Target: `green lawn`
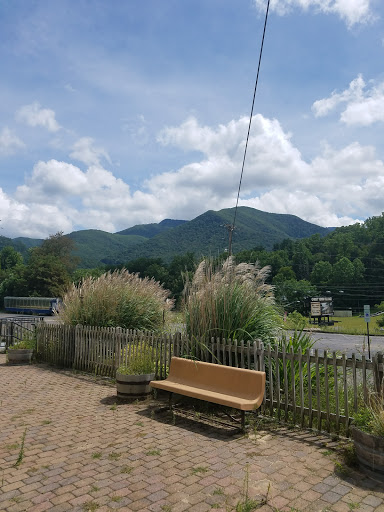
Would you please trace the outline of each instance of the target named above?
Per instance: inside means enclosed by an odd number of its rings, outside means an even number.
[[[363,317],[333,317],[334,325],[332,326],[320,326],[321,330],[328,332],[337,332],[347,334],[358,334],[363,335],[367,333],[367,325]],[[371,317],[369,324],[369,331],[370,335],[380,335],[384,336],[384,329],[380,330],[380,327],[376,324],[380,316],[376,317]],[[317,327],[317,325],[309,324],[308,322],[308,327]]]

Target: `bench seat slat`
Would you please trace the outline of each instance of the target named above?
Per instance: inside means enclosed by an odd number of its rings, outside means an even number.
[[[155,388],[162,389],[174,393],[222,405],[242,410],[248,411],[256,409],[261,405],[263,399],[263,395],[257,399],[252,400],[223,394],[218,392],[210,391],[182,384],[162,381],[155,382],[151,381],[151,386]]]

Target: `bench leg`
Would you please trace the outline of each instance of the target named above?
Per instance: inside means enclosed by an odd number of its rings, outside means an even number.
[[[241,428],[244,433],[245,431],[245,411],[243,410],[241,410]]]
[[[173,392],[169,392],[169,409],[172,410],[172,404]]]

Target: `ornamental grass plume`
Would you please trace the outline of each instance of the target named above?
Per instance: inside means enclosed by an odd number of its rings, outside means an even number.
[[[381,392],[370,392],[367,402],[362,405],[354,416],[354,425],[361,430],[378,437],[384,437],[384,379],[381,385]]]
[[[131,274],[125,269],[108,272],[97,278],[87,277],[77,286],[73,284],[63,297],[63,302],[59,312],[59,317],[64,324],[75,325],[79,324],[103,327],[118,327],[141,330],[158,330],[162,328],[165,314],[173,307],[173,301],[168,299],[169,292],[153,279],[146,278],[142,279],[136,274]]]
[[[192,338],[209,340],[213,337],[229,339],[248,340],[259,339],[265,342],[271,342],[279,332],[281,324],[281,318],[274,299],[273,287],[265,282],[269,272],[269,267],[260,268],[258,264],[241,263],[236,266],[233,257],[229,257],[220,268],[214,268],[212,262],[203,260],[198,267],[191,282],[187,280],[184,292],[185,296],[185,313],[187,334]]]

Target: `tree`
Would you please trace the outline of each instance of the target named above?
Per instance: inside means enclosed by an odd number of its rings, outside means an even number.
[[[276,284],[275,289],[275,295],[277,302],[283,306],[288,311],[296,310],[303,314],[307,314],[306,307],[308,297],[317,296],[317,289],[308,280],[298,280],[290,279]]]
[[[305,279],[309,279],[310,273],[310,265],[312,258],[312,256],[310,252],[303,242],[297,242],[295,248],[292,258],[292,266],[294,271],[296,275],[299,280]]]
[[[332,264],[327,261],[321,261],[316,263],[310,276],[310,280],[312,284],[313,284],[319,288],[327,287],[332,278]]]
[[[55,234],[50,236],[45,240],[43,241],[42,246],[32,249],[33,253],[39,257],[50,256],[61,262],[68,272],[74,271],[78,263],[78,258],[72,253],[75,249],[75,242],[67,236],[63,235],[63,232],[58,232]]]
[[[7,271],[16,266],[23,263],[23,259],[22,255],[18,252],[11,246],[6,246],[1,250],[0,255],[0,267],[3,271]]]
[[[296,280],[296,276],[294,272],[290,266],[283,266],[285,267],[281,267],[279,271],[273,279],[273,281],[272,281],[274,285],[281,283],[288,280]]]
[[[48,239],[44,240],[41,246],[30,249],[30,256],[27,264],[26,277],[28,295],[37,296],[48,296],[52,297],[61,296],[69,285],[71,281],[70,273],[76,268],[77,260],[72,253],[75,245],[73,240],[66,236],[65,237],[61,231],[54,235],[50,235]]]
[[[355,276],[355,267],[348,257],[342,257],[338,262],[333,265],[332,278],[332,282],[336,285],[341,287],[345,287],[353,283]]]
[[[52,255],[42,255],[34,252],[29,261],[26,270],[26,279],[28,291],[28,295],[35,296],[57,297],[61,297],[71,282],[70,274],[62,261],[56,258]]]

